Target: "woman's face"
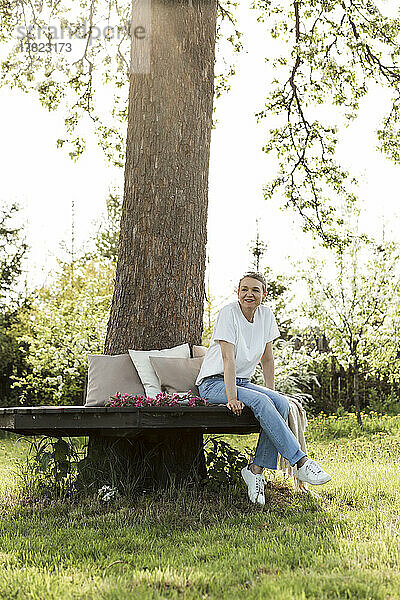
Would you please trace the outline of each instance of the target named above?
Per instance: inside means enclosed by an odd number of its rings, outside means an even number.
[[[239,303],[243,309],[253,308],[254,310],[261,304],[262,300],[266,297],[266,293],[263,293],[262,283],[256,279],[250,277],[246,277],[241,280],[238,292],[238,299]]]

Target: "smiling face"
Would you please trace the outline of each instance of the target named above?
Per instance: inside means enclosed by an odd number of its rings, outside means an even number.
[[[251,277],[245,277],[241,280],[238,292],[238,300],[241,307],[244,312],[255,311],[257,307],[261,304],[262,300],[266,297],[266,293],[263,292],[263,286],[261,282]]]

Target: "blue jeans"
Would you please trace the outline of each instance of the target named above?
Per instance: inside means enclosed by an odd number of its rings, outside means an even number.
[[[297,440],[289,428],[286,422],[289,412],[289,404],[287,399],[276,391],[250,383],[249,379],[236,378],[237,398],[246,406],[250,407],[255,416],[259,420],[262,430],[259,437],[254,459],[256,465],[273,470],[277,469],[278,453],[285,458],[294,466],[300,459],[306,455],[301,449]],[[223,377],[212,376],[205,379],[199,386],[200,395],[213,404],[227,404],[227,396]]]

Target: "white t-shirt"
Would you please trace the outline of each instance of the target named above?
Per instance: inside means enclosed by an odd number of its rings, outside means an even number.
[[[217,317],[214,327],[210,345],[205,357],[196,382],[198,386],[205,377],[224,373],[224,369],[221,348],[217,340],[224,340],[235,345],[236,378],[250,378],[254,373],[255,369],[261,358],[267,343],[279,337],[280,333],[272,310],[267,306],[259,304],[254,315],[253,322],[249,322],[243,314],[238,301],[229,304],[222,308]]]

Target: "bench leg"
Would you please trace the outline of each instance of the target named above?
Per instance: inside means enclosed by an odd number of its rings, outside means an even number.
[[[198,485],[206,479],[207,475],[203,445],[203,434],[195,432],[156,431],[146,431],[139,434],[134,438],[113,438],[101,436],[90,436],[89,440],[87,456],[80,470],[79,482],[80,486],[95,491],[104,485],[111,485],[118,488],[122,493],[132,493],[146,489],[168,488],[172,485]]]

